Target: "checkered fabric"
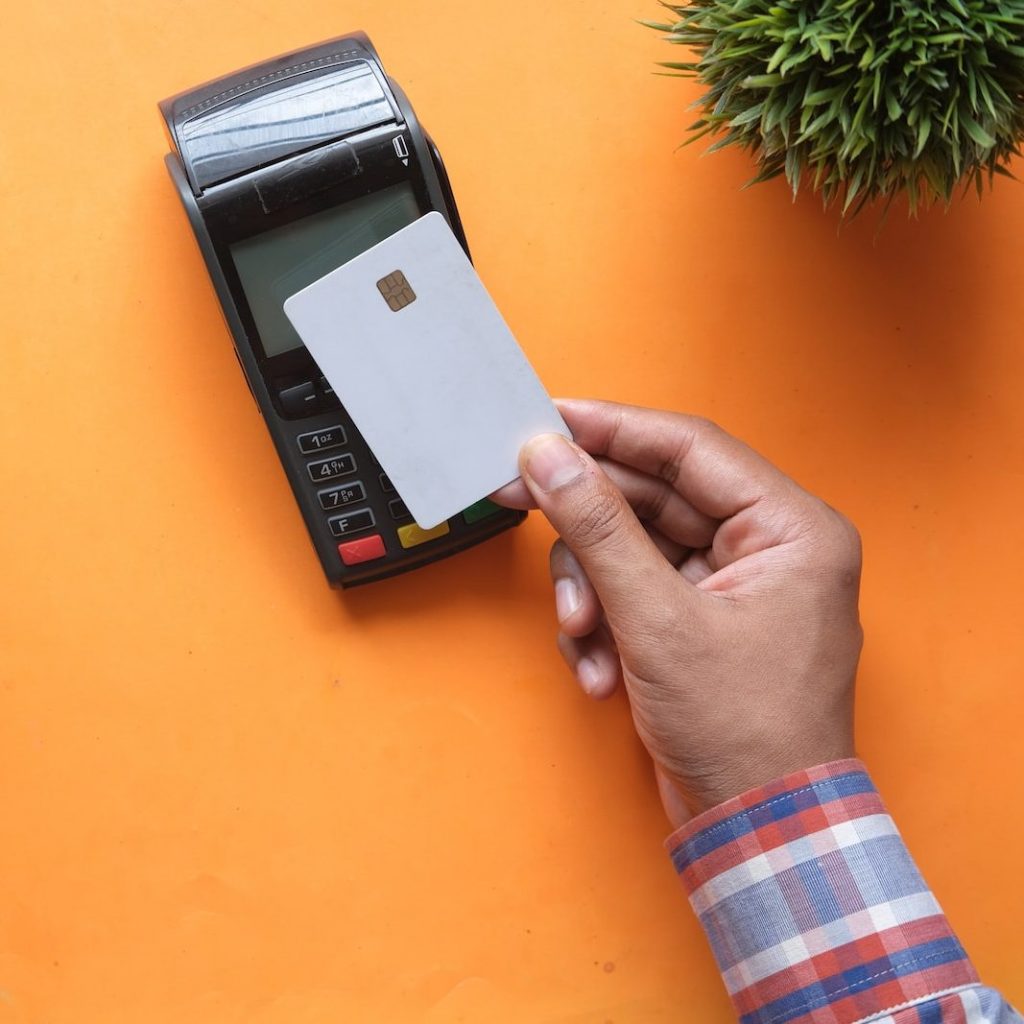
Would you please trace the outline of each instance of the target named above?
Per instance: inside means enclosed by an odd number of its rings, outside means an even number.
[[[678,830],[666,843],[694,909],[706,932],[742,1024],[1009,1024],[1023,1021],[995,992],[981,987],[967,956],[913,862],[861,761],[851,759],[829,763],[781,778],[708,811]]]

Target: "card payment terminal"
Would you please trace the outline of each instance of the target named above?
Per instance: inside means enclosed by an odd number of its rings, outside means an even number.
[[[165,158],[213,280],[245,378],[269,430],[329,583],[345,587],[387,577],[455,553],[521,522],[525,513],[502,509],[484,500],[430,531],[418,527],[283,312],[284,300],[428,212],[440,211],[469,255],[462,226],[439,151],[419,124],[402,90],[385,73],[367,36],[357,32],[252,66],[161,102],[160,106],[174,151]]]

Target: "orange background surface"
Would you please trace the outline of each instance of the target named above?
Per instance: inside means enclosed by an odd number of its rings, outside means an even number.
[[[445,153],[478,267],[550,391],[698,411],[739,433],[859,523],[867,551],[862,611],[868,636],[859,683],[859,744],[917,857],[985,979],[1023,1003],[1021,727],[1024,436],[1020,186],[1002,181],[993,195],[909,222],[897,213],[878,237],[871,214],[840,232],[810,197],[793,204],[782,183],[740,192],[751,168],[745,155],[676,152],[696,87],[652,75],[652,61],[680,56],[630,19],[658,13],[646,0],[512,4],[114,0],[101,3],[20,4],[6,10],[0,66],[0,221],[3,225],[0,556],[0,1023],[401,1021],[724,1022],[733,1018],[711,958],[660,846],[666,827],[623,700],[589,704],[560,665],[545,558],[552,534],[542,519],[445,563],[343,596],[327,589],[267,435],[240,377],[207,275],[165,171],[157,99],[251,62],[362,26]]]

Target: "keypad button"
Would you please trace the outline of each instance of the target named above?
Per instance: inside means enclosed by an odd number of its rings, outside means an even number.
[[[473,524],[496,514],[501,511],[501,507],[485,498],[478,501],[464,510],[462,514],[464,521],[468,524]]]
[[[397,521],[412,518],[409,510],[404,501],[400,499],[394,499],[389,502],[389,511],[393,519]]]
[[[394,493],[396,489],[386,474],[380,474],[379,478],[382,489],[387,493]]]
[[[356,461],[351,454],[345,453],[334,457],[309,463],[307,467],[310,478],[315,482],[330,480],[348,475],[356,471]]]
[[[321,406],[324,408],[334,408],[340,406],[340,401],[330,383],[325,376],[321,376],[317,383]]]
[[[302,434],[297,437],[297,441],[300,451],[304,454],[313,454],[345,445],[347,441],[345,430],[341,425],[333,425],[320,430]]]
[[[448,522],[444,522],[430,529],[423,529],[416,522],[401,527],[396,531],[401,545],[404,549],[409,549],[445,536],[451,531]]]
[[[300,418],[308,416],[318,411],[319,407],[318,399],[315,387],[311,380],[297,385],[279,390],[278,396],[286,416],[293,418]]]
[[[329,519],[328,524],[334,536],[343,536],[371,528],[375,525],[375,519],[373,513],[370,509],[362,509],[340,517]]]
[[[387,554],[383,538],[378,533],[364,538],[339,544],[338,551],[343,563],[350,566],[381,558]]]
[[[318,500],[323,509],[330,511],[363,501],[366,497],[365,490],[361,482],[354,483],[321,491],[318,492]]]

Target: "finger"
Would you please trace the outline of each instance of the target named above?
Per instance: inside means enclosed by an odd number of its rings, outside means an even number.
[[[679,578],[643,528],[622,494],[588,455],[561,435],[546,434],[529,441],[520,455],[521,474],[539,506],[585,571],[613,622],[646,631],[666,614],[664,594],[679,592]],[[697,600],[696,590],[689,596]]]
[[[552,578],[555,585],[556,608],[561,631],[571,636],[582,636],[591,633],[600,623],[605,621],[605,614],[599,598],[584,570],[563,542],[559,539],[552,548],[550,557]],[[645,523],[644,528],[657,548],[671,565],[680,566],[694,552],[665,537],[655,528]],[[569,577],[579,589],[579,595],[568,593],[563,596],[558,585]],[[703,577],[712,574],[708,568],[705,573],[691,580],[697,583]],[[614,637],[609,634],[613,650],[615,646]],[[575,607],[578,599],[582,607]]]
[[[727,519],[765,497],[788,496],[799,490],[791,480],[754,451],[707,420],[681,414],[593,400],[558,400],[558,407],[580,447],[596,456],[603,456],[665,480],[698,511],[715,519]]]
[[[562,540],[558,540],[552,548],[550,557],[552,578],[555,585],[556,608],[561,631],[571,636],[582,636],[590,633],[606,620],[604,610],[589,578]],[[655,528],[645,523],[644,528],[659,551],[673,566],[684,566],[697,555],[703,555],[666,538]],[[579,589],[579,594],[560,595],[559,584],[570,577]],[[705,565],[705,572],[690,576],[683,572],[684,577],[695,583],[711,574],[712,570]],[[615,646],[614,636],[609,634],[613,650]],[[578,599],[582,607],[575,606]]]
[[[711,544],[717,524],[716,520],[698,511],[664,480],[641,471],[605,458],[597,458],[597,462],[605,473],[622,492],[641,521],[652,523],[662,535],[687,548],[707,547]],[[521,509],[535,509],[537,505],[521,476],[490,495],[492,501],[505,507]]]
[[[610,637],[605,627],[601,627],[586,637],[570,637],[560,632],[557,643],[560,651],[586,695],[596,699],[606,699],[614,693],[621,679],[621,663],[611,644]]]
[[[679,572],[684,579],[695,586],[700,584],[714,574],[718,570],[710,563],[714,553],[706,550],[702,551],[691,551],[684,557],[679,565]]]
[[[686,548],[706,547],[711,544],[717,524],[715,520],[698,511],[664,480],[605,458],[597,458],[597,462],[605,473],[622,492],[642,522],[654,524],[661,535]],[[535,509],[537,504],[521,477],[490,495],[492,501],[505,507],[521,509]]]
[[[592,633],[600,624],[603,612],[597,593],[582,567],[563,541],[559,540],[552,547],[550,557],[550,570],[555,592],[556,611],[561,631],[571,637],[580,637]]]
[[[537,507],[535,502],[526,485],[521,478],[517,479],[503,486],[489,496],[490,500],[505,507],[524,510],[533,509]]]
[[[650,537],[652,541],[665,558],[672,566],[677,567],[690,555],[692,549],[676,542],[666,537],[655,527],[648,523],[641,523],[643,527]]]
[[[595,459],[610,480],[620,489],[641,521],[652,525],[664,536],[688,548],[705,548],[712,543],[719,521],[698,511],[664,479],[608,459]]]

